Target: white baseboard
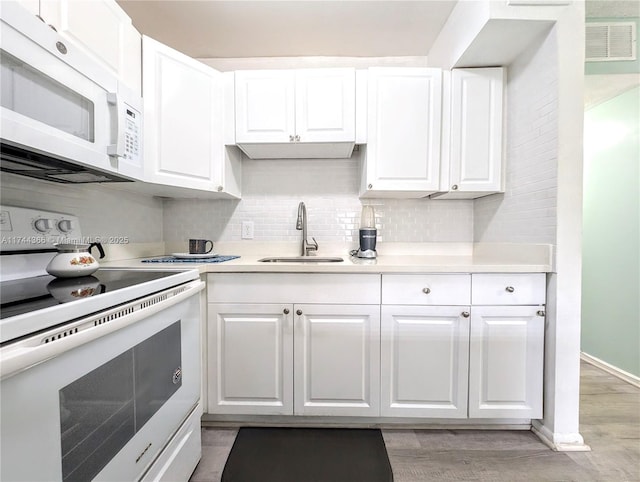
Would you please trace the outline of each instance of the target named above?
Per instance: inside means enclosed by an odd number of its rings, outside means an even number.
[[[579,433],[563,434],[559,434],[553,433],[539,421],[533,420],[531,429],[540,439],[544,443],[553,450],[561,452],[584,452],[591,451],[590,446],[586,445],[582,437]]]
[[[630,384],[636,387],[640,388],[640,377],[638,377],[606,362],[583,352],[582,351],[580,356],[582,360],[605,371]]]

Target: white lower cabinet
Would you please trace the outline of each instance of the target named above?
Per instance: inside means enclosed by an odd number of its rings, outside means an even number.
[[[543,417],[543,391],[545,274],[383,274],[217,273],[208,276],[208,377],[208,414],[263,415],[348,416],[415,418],[517,420],[538,419]]]
[[[380,318],[378,305],[295,305],[296,322],[294,329],[294,413],[298,415],[332,415],[375,416],[379,415]]]
[[[286,274],[239,274],[209,274],[208,291],[208,414],[379,416],[380,275]],[[226,299],[233,303],[220,303]]]
[[[545,301],[546,277],[544,273],[530,274],[473,274],[472,279],[472,301],[469,375],[469,418],[523,418],[538,419],[543,417],[543,378],[545,315],[544,309]]]
[[[293,318],[291,305],[269,304],[216,304],[209,304],[208,321],[209,356],[208,365],[209,413],[240,414],[275,414],[284,415],[293,413]]]
[[[467,397],[469,349],[469,308],[457,306],[383,306],[381,318],[381,416],[450,418],[467,418]]]
[[[538,306],[480,306],[472,308],[469,374],[469,418],[526,418],[537,419],[542,418],[542,412],[544,341],[544,329],[545,321],[543,308]]]

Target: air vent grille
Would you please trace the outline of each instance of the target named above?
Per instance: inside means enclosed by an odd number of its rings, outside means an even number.
[[[161,293],[149,296],[103,313],[83,320],[75,323],[74,326],[48,333],[47,335],[39,340],[39,344],[51,343],[82,332],[89,329],[102,325],[147,308],[176,296],[186,291],[189,287],[183,285]]]
[[[592,62],[611,61],[631,61],[636,60],[636,22],[617,22],[605,23],[595,22],[586,24],[586,61]]]

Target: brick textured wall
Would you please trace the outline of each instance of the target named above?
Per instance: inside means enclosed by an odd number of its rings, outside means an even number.
[[[162,241],[163,206],[161,200],[153,197],[119,189],[110,185],[90,184],[62,184],[40,181],[3,173],[2,178],[0,202],[4,205],[11,205],[71,214],[78,216],[83,236],[95,238],[126,237],[130,243],[148,243]]]
[[[557,137],[558,128],[557,117],[557,48],[555,36],[551,35],[541,45],[537,45],[509,67],[506,97],[506,131],[507,135],[506,156],[506,189],[504,194],[490,196],[476,200],[474,206],[474,242],[556,243]]]
[[[242,221],[254,221],[254,239],[260,241],[296,242],[301,236],[295,229],[298,202],[304,201],[307,209],[309,235],[321,242],[357,242],[362,203],[375,205],[379,241],[396,242],[471,242],[473,226],[473,201],[449,201],[422,199],[411,200],[369,199],[361,201],[358,197],[359,167],[360,163],[357,152],[351,159],[327,160],[243,160],[243,193],[241,201],[197,200],[165,200],[164,205],[164,240],[168,242],[182,241],[199,235],[217,241],[240,241]]]

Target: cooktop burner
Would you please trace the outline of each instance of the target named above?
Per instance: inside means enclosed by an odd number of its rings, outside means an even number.
[[[176,274],[176,271],[100,269],[92,275],[74,278],[57,278],[47,275],[8,281],[0,282],[0,320],[65,303],[69,303],[92,297],[97,297],[104,294],[150,281],[156,280]]]

